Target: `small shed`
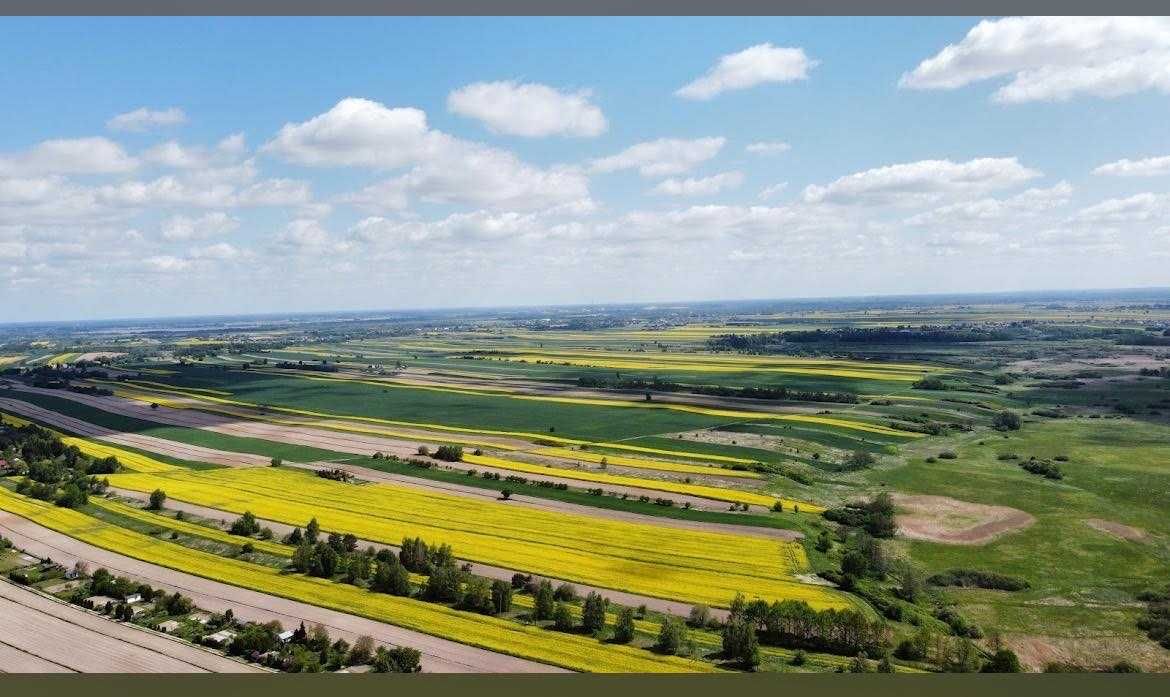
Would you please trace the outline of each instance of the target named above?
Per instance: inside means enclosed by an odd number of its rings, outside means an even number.
[[[278,639],[283,643],[288,643],[295,635],[295,630],[286,630],[278,633]]]
[[[235,638],[236,632],[229,630],[221,630],[203,638],[203,642],[211,644],[220,647],[225,646]]]
[[[84,601],[87,606],[99,611],[105,608],[107,604],[112,604],[116,606],[120,601],[112,597],[101,595],[95,595],[87,598]]]
[[[158,626],[159,631],[170,634],[172,633],[180,627],[182,623],[178,620],[171,619],[161,622]]]

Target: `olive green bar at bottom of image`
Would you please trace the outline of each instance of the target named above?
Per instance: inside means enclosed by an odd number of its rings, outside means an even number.
[[[24,697],[56,697],[69,694],[98,697],[322,697],[324,690],[334,691],[329,697],[398,697],[404,695],[432,697],[617,697],[621,695],[684,697],[748,697],[756,694],[777,697],[967,697],[1098,697],[1123,694],[1127,697],[1170,696],[1170,674],[1115,675],[1111,674],[924,675],[758,674],[731,674],[683,676],[628,675],[339,675],[332,674],[247,676],[238,675],[0,675],[0,694]]]

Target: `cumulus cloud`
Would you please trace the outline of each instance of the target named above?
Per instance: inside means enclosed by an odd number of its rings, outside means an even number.
[[[189,261],[173,255],[153,255],[142,259],[145,268],[151,271],[160,273],[184,271],[190,267]]]
[[[240,220],[223,212],[216,211],[196,217],[176,215],[164,220],[161,226],[161,235],[165,240],[174,241],[204,239],[229,233],[237,229],[240,224]]]
[[[759,192],[758,197],[759,199],[764,200],[771,198],[785,191],[788,187],[788,182],[781,182],[774,185],[767,186]]]
[[[1113,176],[1129,176],[1138,177],[1170,175],[1170,156],[1162,156],[1158,157],[1152,157],[1136,160],[1124,159],[1101,165],[1093,170],[1093,174]]]
[[[542,137],[557,135],[592,137],[605,132],[608,124],[600,108],[590,102],[590,91],[563,92],[546,85],[535,83],[518,83],[514,81],[476,82],[451,92],[447,99],[448,110],[459,115],[480,120],[493,132],[528,137]]]
[[[13,176],[47,174],[116,174],[131,171],[138,166],[137,160],[126,153],[122,146],[104,137],[90,137],[74,139],[56,139],[44,141],[26,151],[7,156],[0,155],[0,175]]]
[[[759,155],[774,155],[784,153],[791,149],[790,143],[775,141],[770,142],[766,141],[751,143],[745,148],[746,152]]]
[[[910,225],[920,226],[927,225],[954,225],[966,223],[979,223],[1032,216],[1067,204],[1072,193],[1072,187],[1066,182],[1061,182],[1049,188],[1033,188],[1007,198],[983,198],[951,204],[912,216],[904,221]]]
[[[316,166],[359,166],[376,169],[394,169],[411,166],[407,173],[340,198],[345,202],[379,209],[404,209],[413,196],[429,202],[530,209],[559,206],[591,208],[586,175],[569,167],[540,168],[524,162],[509,151],[462,140],[428,127],[424,111],[410,108],[390,108],[369,100],[350,98],[341,101],[329,111],[300,124],[288,124],[263,149],[300,164]]]
[[[828,203],[846,205],[875,205],[928,203],[950,194],[976,193],[1011,187],[1040,176],[1039,172],[1025,167],[1013,158],[981,158],[959,163],[948,160],[925,160],[870,169],[844,176],[824,186],[810,185],[803,191],[802,198],[808,203]]]
[[[713,195],[725,190],[737,188],[743,182],[744,176],[742,172],[730,171],[703,178],[690,178],[682,179],[672,178],[661,181],[651,192],[655,194],[675,196],[702,196]]]
[[[802,48],[791,48],[777,47],[768,42],[750,47],[739,52],[722,56],[707,73],[677,90],[675,94],[680,97],[696,100],[709,100],[726,91],[747,89],[764,83],[782,83],[807,79],[809,70],[820,63],[808,57]]]
[[[1073,222],[1111,224],[1136,222],[1163,221],[1170,215],[1170,194],[1158,194],[1146,192],[1123,198],[1111,198],[1079,210],[1073,218]]]
[[[202,247],[194,248],[190,251],[189,256],[194,259],[206,260],[227,261],[235,259],[241,256],[241,250],[226,242],[222,242]]]
[[[1116,97],[1151,89],[1170,93],[1170,18],[1110,17],[1019,17],[980,21],[958,44],[951,44],[901,77],[900,86],[915,89],[956,89],[976,82],[1011,76],[1008,82],[997,89],[992,99],[1004,103],[1067,100],[1077,96]]]
[[[682,174],[715,157],[727,142],[724,137],[708,137],[691,140],[673,139],[665,138],[636,144],[615,155],[593,160],[589,168],[594,172],[610,172],[628,169],[637,169],[644,177],[653,177]]]
[[[111,130],[139,132],[149,130],[157,127],[178,125],[186,122],[187,118],[183,110],[176,107],[158,110],[153,110],[145,107],[119,114],[108,120],[106,125]]]

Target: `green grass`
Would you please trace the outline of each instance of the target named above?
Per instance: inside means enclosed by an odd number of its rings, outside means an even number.
[[[905,466],[866,473],[871,482],[881,481],[897,491],[948,496],[962,500],[1015,507],[1036,517],[1034,525],[981,546],[946,545],[920,541],[903,543],[912,558],[930,572],[958,566],[988,570],[1026,578],[1033,586],[1026,592],[946,591],[986,628],[1013,632],[1073,637],[1099,634],[1138,635],[1133,625],[1140,611],[1133,596],[1163,580],[1170,563],[1170,429],[1131,420],[1071,420],[1027,422],[1022,430],[1007,435],[982,433],[911,447]],[[1059,463],[1065,475],[1063,481],[1051,481],[1023,471],[1015,461],[999,461],[996,456],[1006,453],[1040,457],[1069,456],[1069,461]],[[1093,517],[1141,528],[1150,534],[1149,541],[1123,541],[1088,526],[1084,521]],[[927,463],[923,457],[945,447],[957,451],[958,459]]]

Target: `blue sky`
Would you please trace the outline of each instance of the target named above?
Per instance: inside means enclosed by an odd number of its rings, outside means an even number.
[[[1165,21],[945,18],[382,19],[6,19],[0,26],[0,108],[0,321],[195,313],[741,298],[1163,285],[1170,240],[1170,26]]]

